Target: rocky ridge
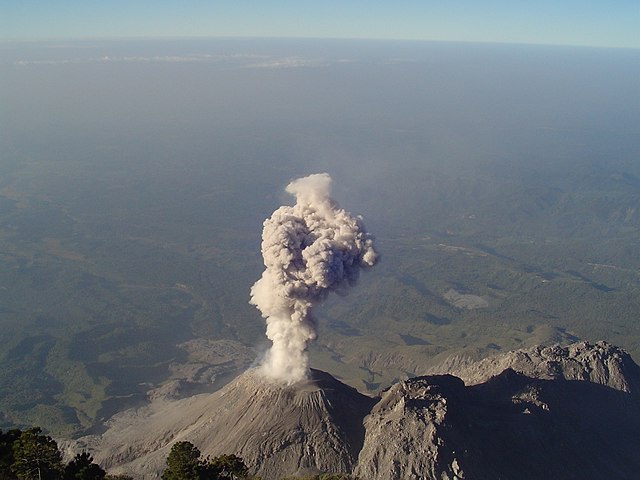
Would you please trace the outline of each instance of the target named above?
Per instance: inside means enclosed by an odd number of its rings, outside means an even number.
[[[512,351],[477,361],[458,356],[451,356],[441,364],[430,369],[429,374],[449,373],[463,379],[466,385],[473,385],[485,382],[509,368],[533,378],[548,379],[580,380],[605,385],[617,390],[636,394],[640,394],[640,369],[627,352],[606,342],[598,342],[594,344],[586,342],[580,342],[565,346],[537,346],[527,349]]]
[[[185,439],[197,445],[206,456],[233,452],[243,457],[252,472],[267,480],[305,472],[351,472],[366,480],[455,479],[518,479],[561,478],[565,479],[636,478],[640,467],[640,401],[638,395],[640,368],[622,349],[601,342],[594,345],[582,342],[565,347],[542,347],[510,352],[473,364],[457,358],[442,366],[455,374],[428,375],[400,381],[374,398],[364,396],[324,372],[313,371],[310,379],[291,386],[272,385],[250,369],[217,392],[179,400],[155,399],[146,408],[124,412],[113,418],[102,436],[85,437],[77,447],[89,448],[100,463],[114,472],[126,472],[145,478],[158,478],[172,443]]]

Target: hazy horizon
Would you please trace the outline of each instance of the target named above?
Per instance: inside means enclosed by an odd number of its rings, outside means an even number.
[[[383,39],[452,41],[640,48],[640,38],[637,27],[640,20],[640,11],[636,2],[628,0],[580,2],[573,0],[558,1],[543,0],[535,3],[511,2],[504,0],[444,2],[426,2],[418,0],[404,0],[400,2],[373,2],[361,0],[342,2],[281,1],[205,2],[191,0],[154,2],[147,0],[132,2],[117,0],[106,2],[80,2],[76,0],[25,0],[0,6],[0,40],[20,40],[155,37],[214,37]]]

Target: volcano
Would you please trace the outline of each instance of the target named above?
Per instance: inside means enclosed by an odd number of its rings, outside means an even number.
[[[111,471],[134,473],[147,478],[157,477],[164,467],[171,445],[177,441],[187,440],[199,447],[203,455],[212,457],[231,452],[242,457],[249,468],[264,479],[277,478],[284,475],[332,471],[350,472],[355,468],[358,454],[364,441],[364,419],[377,400],[361,394],[357,390],[342,383],[327,373],[311,369],[309,378],[291,385],[284,385],[270,382],[253,369],[244,373],[217,392],[174,401],[156,400],[146,407],[121,413],[108,422],[108,430],[99,438],[86,438],[83,446],[95,451],[96,460]]]
[[[266,480],[317,472],[350,473],[367,480],[454,479],[536,479],[540,478],[593,479],[607,478],[634,479],[640,470],[640,400],[638,396],[640,369],[624,351],[603,342],[593,345],[584,342],[570,346],[541,347],[511,352],[463,368],[458,360],[453,362],[460,377],[449,374],[429,375],[399,381],[375,398],[367,397],[324,372],[311,370],[309,378],[291,385],[273,384],[253,369],[246,372],[217,392],[178,400],[154,400],[145,408],[123,412],[111,419],[103,436],[82,438],[74,447],[89,449],[100,464],[112,473],[126,473],[147,478],[158,478],[173,442],[184,440],[194,443],[206,457],[232,453],[242,457],[252,473]]]

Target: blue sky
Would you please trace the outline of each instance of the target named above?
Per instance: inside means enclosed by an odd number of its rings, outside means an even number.
[[[422,0],[314,0],[91,0],[1,0],[0,5],[0,40],[27,40],[119,37],[230,36],[369,38],[498,42],[625,47],[640,48],[640,0],[528,0],[442,0],[438,1]]]

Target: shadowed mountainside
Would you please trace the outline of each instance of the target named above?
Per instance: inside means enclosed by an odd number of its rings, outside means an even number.
[[[567,479],[634,478],[640,466],[636,453],[640,442],[638,432],[640,427],[639,402],[632,395],[601,385],[585,381],[543,380],[528,377],[509,368],[482,384],[466,387],[460,379],[451,375],[419,377],[396,384],[386,392],[365,421],[366,437],[355,473],[363,479],[420,479],[425,478],[522,479],[563,478]]]

